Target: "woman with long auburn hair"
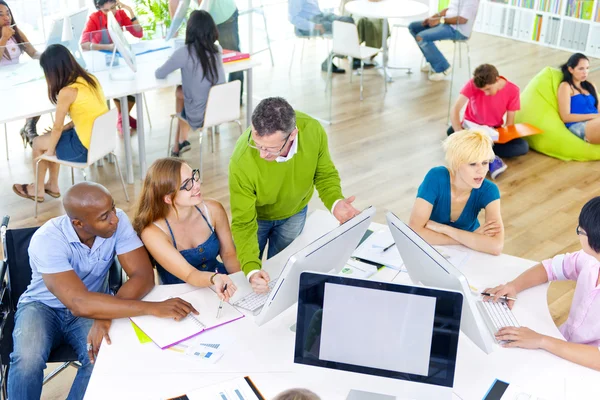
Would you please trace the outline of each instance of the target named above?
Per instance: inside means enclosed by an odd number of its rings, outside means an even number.
[[[241,270],[233,242],[228,217],[222,205],[217,201],[203,198],[201,187],[199,170],[194,170],[185,162],[176,158],[163,158],[154,162],[148,170],[137,206],[133,225],[156,263],[157,270],[163,284],[187,283],[199,287],[215,285],[218,296],[227,301],[234,294],[236,287],[227,275]],[[221,257],[222,262],[218,261],[217,256]]]
[[[51,156],[55,155],[58,159],[73,162],[87,162],[88,149],[91,141],[92,128],[96,118],[108,111],[103,91],[95,77],[87,72],[80,66],[67,48],[59,44],[55,44],[48,47],[42,54],[40,58],[40,65],[44,72],[48,88],[48,96],[51,102],[56,105],[56,111],[54,124],[50,132],[33,139],[33,152],[32,156],[34,168],[38,157],[44,154]],[[38,194],[34,193],[35,184],[14,184],[12,189],[18,196],[43,203],[45,193],[55,198],[61,197],[58,185],[59,164],[42,161],[39,165],[38,188]],[[64,124],[67,112],[73,121]],[[49,171],[49,179],[45,181],[46,171]]]

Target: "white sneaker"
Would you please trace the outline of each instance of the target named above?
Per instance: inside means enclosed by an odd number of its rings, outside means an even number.
[[[429,62],[426,62],[420,69],[421,72],[429,72],[431,70],[431,66]]]
[[[448,69],[442,72],[438,73],[434,73],[429,75],[429,80],[432,81],[441,81],[451,74],[451,72],[452,68],[450,66]]]

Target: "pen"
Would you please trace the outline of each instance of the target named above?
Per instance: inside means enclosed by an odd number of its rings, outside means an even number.
[[[515,301],[518,299],[511,297],[505,296],[501,296],[501,298],[505,300],[510,300]],[[480,294],[484,296],[496,297],[496,295],[494,294],[483,292]]]
[[[391,248],[395,245],[395,242],[393,242],[393,243],[383,249],[382,252],[385,252]]]
[[[223,301],[221,298],[219,305],[216,318],[218,319],[220,318],[220,314],[223,306]],[[227,289],[227,283],[226,283],[223,288],[223,292],[225,292]]]

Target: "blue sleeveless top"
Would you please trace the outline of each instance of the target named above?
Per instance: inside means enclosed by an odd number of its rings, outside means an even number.
[[[196,205],[196,208],[200,213],[210,229],[212,233],[207,240],[195,248],[187,249],[179,251],[185,260],[195,268],[200,271],[211,272],[216,272],[227,275],[227,271],[222,263],[217,260],[220,249],[220,242],[212,226],[202,211]],[[160,264],[156,263],[157,270],[161,280],[162,284],[176,284],[185,282],[175,276],[162,267]],[[176,241],[168,220],[164,219],[168,228],[175,248],[177,249]]]
[[[571,103],[570,105],[572,114],[598,114],[598,110],[595,105],[595,98],[590,94],[585,95],[581,93],[571,97]],[[578,122],[571,122],[569,123],[564,123],[567,128]]]

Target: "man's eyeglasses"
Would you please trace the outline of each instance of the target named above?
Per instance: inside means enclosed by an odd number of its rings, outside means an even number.
[[[199,169],[194,169],[192,172],[192,177],[185,180],[182,184],[180,188],[180,190],[182,190],[191,191],[195,182],[198,182],[200,179],[200,173]]]
[[[255,149],[259,151],[263,151],[270,155],[275,156],[279,156],[285,147],[288,142],[291,135],[291,132],[287,137],[280,149],[277,151],[273,151],[266,147],[261,146],[257,146],[252,139],[252,135],[251,134],[248,136],[248,140],[247,145],[251,148]]]
[[[586,232],[585,232],[581,230],[579,224],[576,229],[576,234],[578,235],[587,236]]]

